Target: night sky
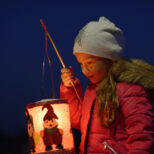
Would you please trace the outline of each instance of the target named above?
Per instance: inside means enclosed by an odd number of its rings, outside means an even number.
[[[0,53],[1,51],[0,60],[0,101],[1,105],[0,110],[0,132],[4,134],[15,134],[26,130],[25,118],[24,111],[26,104],[32,103],[41,99],[42,65],[43,59],[45,52],[45,42],[44,31],[40,23],[41,18],[44,22],[48,30],[66,66],[72,66],[77,77],[79,77],[84,90],[88,81],[85,78],[81,73],[80,67],[72,53],[73,43],[78,32],[84,25],[93,20],[98,20],[100,16],[105,16],[123,30],[125,38],[125,47],[124,56],[127,58],[137,58],[142,59],[154,65],[154,0],[130,0],[126,1],[120,0],[74,0],[70,1],[66,0],[43,0],[11,1],[5,0],[4,2],[0,1]],[[59,98],[59,86],[61,81],[60,76],[60,70],[62,66],[50,42],[48,40],[48,50],[53,69],[53,75],[56,93],[56,97]],[[45,98],[51,98],[52,94],[51,75],[47,59],[46,58],[45,73]]]

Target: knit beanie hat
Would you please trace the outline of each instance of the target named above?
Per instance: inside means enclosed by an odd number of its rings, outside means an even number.
[[[80,30],[76,38],[75,38],[73,50],[73,54],[78,53],[84,53],[100,57],[102,57],[113,60],[118,60],[121,58],[124,47],[124,39],[122,30],[115,26],[115,24],[110,21],[105,17],[100,17],[98,22],[96,21],[94,21],[90,22]]]

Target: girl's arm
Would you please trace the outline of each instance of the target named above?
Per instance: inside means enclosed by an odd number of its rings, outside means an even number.
[[[66,99],[69,105],[70,115],[71,125],[73,128],[80,129],[80,125],[81,111],[81,102],[79,100],[73,87],[67,87],[63,85],[65,84],[61,83],[60,88],[60,98],[62,99]],[[78,93],[81,99],[82,99],[82,92],[81,85],[78,79],[76,79],[74,83],[75,83],[75,86]]]

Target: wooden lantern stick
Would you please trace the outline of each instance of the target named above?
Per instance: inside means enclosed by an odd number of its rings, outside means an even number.
[[[49,33],[48,32],[46,27],[43,21],[40,19],[40,23],[41,23],[43,28],[47,34],[48,37],[57,55],[63,67],[63,68],[67,68],[66,67],[57,49]],[[80,97],[77,91],[73,82],[71,82],[72,85],[78,98],[81,104],[81,102],[82,102]]]

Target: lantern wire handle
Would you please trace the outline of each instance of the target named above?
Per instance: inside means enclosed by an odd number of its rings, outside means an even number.
[[[44,74],[45,60],[45,55],[44,55],[42,69],[42,99],[46,98],[45,97],[44,83]]]
[[[53,73],[51,62],[50,57],[49,59],[48,48],[48,42],[47,31],[45,28],[45,53],[47,54],[45,54],[47,57],[48,61],[51,74],[52,88],[52,95],[53,93],[52,98],[55,98],[55,90],[54,86]],[[45,97],[44,86],[44,73],[45,61],[45,57],[44,55],[43,64],[42,79],[42,99],[46,98]]]
[[[43,21],[42,20],[41,18],[40,21],[40,22],[48,37],[57,55],[63,67],[63,68],[67,68],[66,67],[57,49],[49,33],[48,32],[46,27]],[[78,98],[81,104],[81,102],[82,102],[80,97],[73,82],[71,82],[72,85]]]

